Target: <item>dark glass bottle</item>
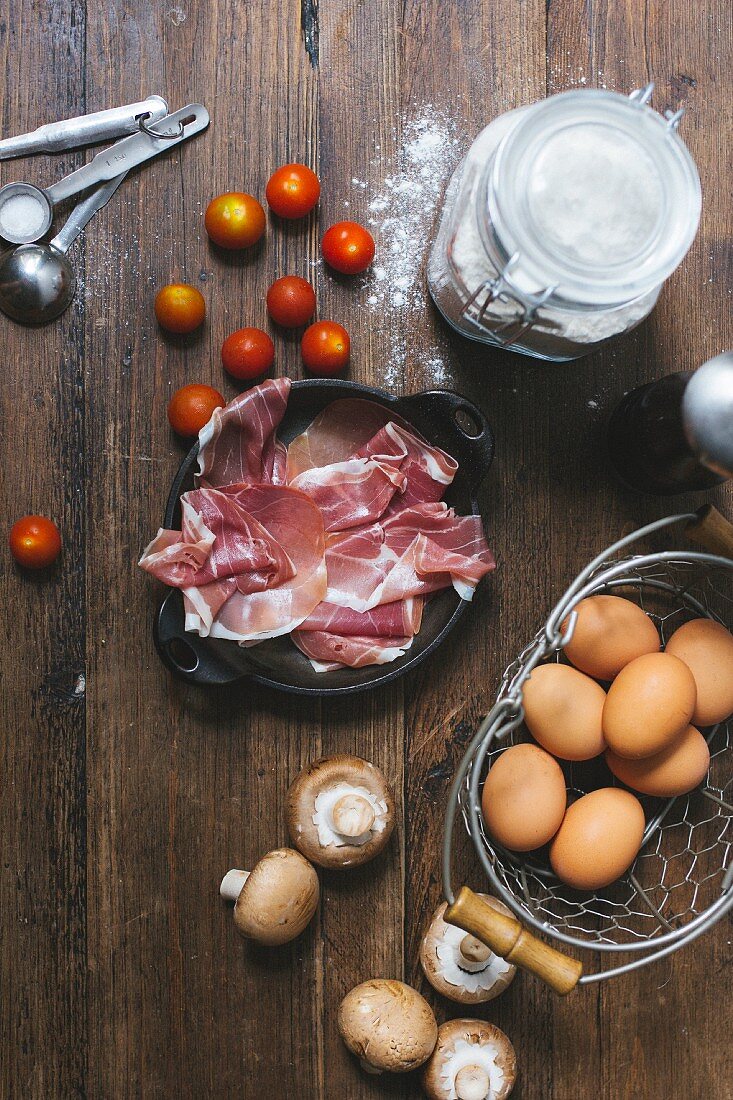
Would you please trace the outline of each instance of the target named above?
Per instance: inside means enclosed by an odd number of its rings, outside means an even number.
[[[650,494],[669,495],[691,491],[708,490],[725,481],[730,475],[730,457],[733,446],[733,417],[730,410],[733,397],[733,356],[723,354],[705,364],[697,371],[678,372],[642,386],[625,395],[613,413],[608,428],[608,448],[610,460],[621,478],[631,487]]]

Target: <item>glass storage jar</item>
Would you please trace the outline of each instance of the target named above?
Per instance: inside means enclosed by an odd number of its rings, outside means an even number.
[[[681,112],[664,117],[648,107],[652,85],[628,97],[608,90],[586,89],[567,92],[499,116],[479,134],[449,183],[438,230],[428,261],[428,283],[435,303],[448,322],[462,335],[538,358],[559,362],[578,358],[638,325],[652,310],[663,283],[683,259],[697,232],[701,205],[700,181],[693,159],[676,131]]]

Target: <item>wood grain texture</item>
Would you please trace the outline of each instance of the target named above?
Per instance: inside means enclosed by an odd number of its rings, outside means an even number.
[[[59,323],[34,331],[0,321],[6,363],[0,395],[0,505],[7,522],[27,511],[47,512],[63,527],[65,556],[49,575],[30,579],[4,559],[0,576],[3,666],[0,751],[0,1098],[232,1097],[337,1100],[421,1095],[416,1079],[374,1079],[361,1074],[335,1033],[338,1001],[353,984],[372,976],[405,977],[429,996],[441,1020],[459,1014],[426,987],[417,962],[418,943],[440,895],[438,863],[445,798],[455,766],[491,700],[498,677],[580,566],[624,529],[664,514],[666,505],[619,488],[603,457],[604,420],[624,390],[672,370],[690,368],[733,342],[730,179],[732,22],[727,0],[594,0],[273,0],[176,0],[154,5],[137,0],[40,5],[27,0],[0,0],[0,78],[3,136],[60,117],[162,92],[174,106],[201,99],[213,114],[209,132],[130,178],[73,254],[81,295]],[[500,568],[480,593],[462,631],[411,678],[372,695],[321,703],[248,688],[201,694],[168,678],[151,647],[150,622],[157,591],[133,563],[160,521],[168,485],[183,453],[164,417],[171,391],[193,379],[236,393],[218,365],[221,340],[241,324],[267,325],[263,292],[284,272],[311,277],[317,288],[320,316],[343,320],[353,336],[353,379],[380,384],[397,345],[406,351],[390,384],[406,393],[433,384],[435,350],[452,385],[482,406],[497,432],[497,457],[481,502]],[[329,276],[317,259],[324,226],[344,216],[366,219],[370,200],[404,167],[404,135],[413,121],[431,113],[452,123],[454,161],[495,114],[568,87],[602,84],[625,91],[652,79],[657,107],[686,105],[683,131],[700,168],[706,198],[700,235],[648,322],[622,343],[577,364],[554,368],[484,349],[454,337],[428,305],[422,315],[366,309],[367,287]],[[721,925],[680,954],[627,978],[558,998],[523,974],[497,1002],[477,1012],[506,1029],[518,1051],[520,1100],[660,1100],[662,1096],[729,1098],[730,929]],[[353,751],[379,763],[395,786],[401,821],[385,858],[350,875],[322,874],[322,912],[299,942],[272,952],[242,942],[217,891],[222,873],[286,842],[282,806],[289,781],[314,756]],[[320,215],[292,225],[274,225],[253,255],[224,254],[208,245],[201,214],[213,194],[237,187],[261,195],[270,170],[286,160],[303,160],[318,169],[324,184]],[[155,287],[178,278],[201,285],[210,307],[205,330],[189,338],[164,338],[150,309]],[[85,161],[79,153],[3,164],[0,178],[49,182]],[[467,837],[456,838],[455,877],[478,889],[482,881]],[[278,340],[278,372],[300,376],[297,339]],[[677,501],[682,509],[711,499],[730,515],[731,493],[726,490]]]

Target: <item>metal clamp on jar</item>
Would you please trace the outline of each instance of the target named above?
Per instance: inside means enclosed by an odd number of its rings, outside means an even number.
[[[500,116],[480,133],[448,185],[442,217],[428,263],[428,281],[434,301],[449,323],[464,336],[542,359],[560,361],[578,358],[638,325],[652,310],[664,281],[680,263],[695,237],[700,217],[701,188],[694,160],[676,132],[682,111],[664,117],[647,107],[653,85],[628,97],[606,90],[589,89],[567,92]]]

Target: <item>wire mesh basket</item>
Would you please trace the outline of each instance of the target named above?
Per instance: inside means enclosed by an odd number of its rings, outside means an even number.
[[[698,936],[733,907],[733,770],[729,751],[733,737],[733,717],[704,732],[710,748],[710,769],[702,785],[686,795],[664,800],[640,795],[647,821],[640,853],[624,877],[600,893],[580,892],[561,883],[543,853],[512,853],[500,847],[486,832],[480,807],[480,788],[492,764],[508,746],[531,738],[523,726],[522,687],[538,663],[559,659],[574,630],[577,604],[589,595],[614,593],[633,599],[656,621],[663,643],[682,622],[703,616],[733,628],[733,527],[710,507],[697,514],[672,516],[649,525],[618,541],[581,572],[551,613],[545,625],[504,672],[494,706],[473,739],[459,767],[449,798],[443,858],[443,885],[449,908],[445,917],[485,941],[499,954],[537,973],[560,993],[635,969],[670,954]],[[454,897],[451,882],[452,835],[458,814],[462,816],[493,890],[519,918],[498,921],[466,886]],[[676,550],[646,554],[628,553],[633,545],[662,528],[685,523],[692,538],[716,552]],[[616,782],[601,758],[581,763],[561,762],[570,798]],[[566,947],[595,951],[598,970],[583,974],[583,963],[562,953]],[[557,941],[562,952],[537,939],[527,928]]]

